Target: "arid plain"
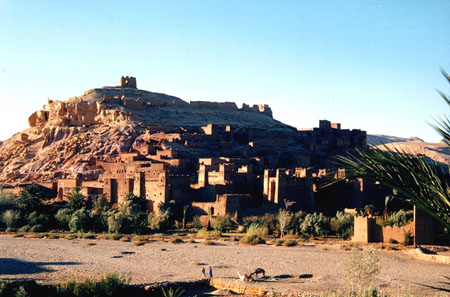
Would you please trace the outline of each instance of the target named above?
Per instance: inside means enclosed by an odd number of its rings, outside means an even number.
[[[195,243],[185,243],[175,244],[156,241],[137,247],[134,242],[124,242],[109,240],[74,240],[52,239],[15,238],[3,234],[0,238],[0,275],[5,280],[29,279],[44,283],[51,283],[76,278],[82,279],[99,277],[108,273],[118,273],[126,277],[130,277],[133,284],[145,284],[162,281],[196,280],[202,278],[201,269],[212,266],[214,278],[244,286],[256,286],[279,292],[305,292],[312,293],[345,291],[349,289],[349,283],[345,276],[345,263],[351,253],[341,248],[341,244],[326,244],[308,243],[304,246],[292,247],[277,247],[268,245],[246,246],[230,241],[216,241],[214,245],[205,246],[200,239]],[[450,270],[448,265],[412,259],[401,251],[378,251],[381,267],[381,272],[375,284],[384,291],[392,294],[408,292],[420,295],[432,295],[438,292],[426,286],[441,287]],[[265,268],[267,278],[255,282],[244,283],[239,280],[237,272],[248,273],[259,267]]]

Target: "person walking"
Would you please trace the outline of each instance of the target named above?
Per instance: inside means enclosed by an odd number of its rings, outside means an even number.
[[[212,279],[213,277],[212,267],[210,265],[209,267],[209,278]]]
[[[202,277],[205,278],[206,278],[206,271],[204,267],[202,269]]]

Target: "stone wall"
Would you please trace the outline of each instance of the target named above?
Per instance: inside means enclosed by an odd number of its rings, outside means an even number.
[[[389,243],[395,241],[399,243],[404,243],[405,235],[408,231],[414,237],[414,221],[405,226],[400,227],[396,226],[381,226],[376,223],[376,219],[372,217],[368,217],[354,216],[354,235],[352,239],[355,242],[369,243],[370,242],[378,242]]]
[[[238,110],[238,109],[237,105],[233,102],[220,102],[200,101],[191,101],[190,104],[191,107],[206,108],[216,108],[225,109]]]

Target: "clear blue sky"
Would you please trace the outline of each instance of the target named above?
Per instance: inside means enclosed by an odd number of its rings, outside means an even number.
[[[244,1],[44,1],[0,0],[0,139],[5,139],[27,127],[27,118],[32,112],[41,108],[48,98],[63,100],[78,95],[91,88],[118,84],[121,75],[136,76],[139,88],[175,95],[187,100],[234,101],[241,104],[265,103],[271,105],[275,118],[298,128],[316,127],[320,118],[341,123],[343,128],[361,128],[371,133],[409,137],[417,136],[429,141],[441,140],[427,124],[432,118],[448,113],[448,108],[437,93],[436,88],[448,92],[450,88],[440,73],[440,66],[450,71],[450,0],[422,1]]]

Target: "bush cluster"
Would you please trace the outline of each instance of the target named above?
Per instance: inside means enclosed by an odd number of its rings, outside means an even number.
[[[344,239],[348,239],[353,235],[354,231],[354,215],[350,213],[346,213],[338,211],[335,217],[330,219],[330,224],[331,232],[337,235],[338,235]]]
[[[32,297],[36,296],[75,297],[118,296],[122,296],[130,293],[126,291],[134,290],[129,285],[129,281],[116,274],[109,274],[98,280],[94,280],[88,279],[80,283],[74,282],[69,282],[57,285],[49,286],[37,285],[39,284],[28,282],[6,282],[0,281],[0,296],[27,296]]]
[[[307,237],[324,236],[333,232],[330,223],[330,219],[321,213],[306,214],[303,210],[296,213],[291,213],[286,210],[281,210],[277,215],[271,214],[267,214],[262,217],[257,217],[255,216],[243,218],[243,226],[246,233],[251,232],[261,232],[265,235],[257,235],[260,237],[265,237],[268,235],[280,235],[280,221],[283,225],[283,233],[294,235]],[[350,218],[346,215],[344,216],[340,215],[336,220],[337,230],[340,232],[352,233],[353,223],[352,216],[351,219],[351,223],[349,222]],[[284,219],[280,220],[282,216]]]
[[[64,204],[43,205],[44,198],[37,185],[34,184],[26,187],[18,197],[8,196],[0,192],[0,227],[10,231],[18,230],[22,232],[44,232],[52,230],[63,230],[75,232],[103,232],[132,234],[130,233],[143,234],[150,232],[165,232],[174,226],[174,216],[175,206],[174,202],[159,205],[159,212],[147,214],[145,203],[145,198],[136,196],[132,193],[127,194],[122,202],[116,209],[112,209],[104,197],[100,196],[87,204],[77,187],[69,196],[69,202]]]

